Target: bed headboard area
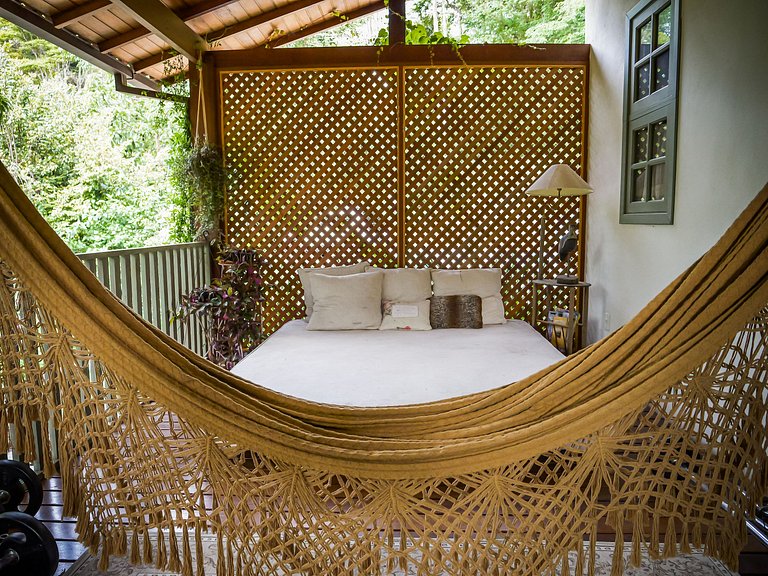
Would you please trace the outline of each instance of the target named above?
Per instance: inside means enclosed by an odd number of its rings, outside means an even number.
[[[253,248],[268,260],[264,281],[268,286],[264,322],[267,335],[289,319],[303,317],[302,293],[297,268],[349,264],[366,260],[379,267],[420,267],[443,268],[501,267],[504,272],[502,293],[508,317],[526,318],[530,312],[531,282],[536,278],[541,215],[546,215],[547,258],[544,263],[545,277],[565,273],[581,275],[583,251],[565,265],[556,258],[557,242],[571,223],[579,224],[583,244],[584,198],[529,198],[524,192],[551,164],[566,163],[585,177],[588,46],[537,48],[513,46],[470,47],[461,51],[463,62],[442,47],[403,46],[388,50],[369,48],[330,49],[319,61],[316,48],[311,59],[300,49],[260,51],[248,61],[231,61],[217,53],[215,89],[219,91],[219,133],[230,175],[226,200],[225,235],[230,246]]]

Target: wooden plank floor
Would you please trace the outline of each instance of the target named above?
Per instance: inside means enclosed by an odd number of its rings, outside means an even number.
[[[66,518],[62,516],[62,501],[61,478],[55,477],[43,481],[44,497],[42,506],[36,517],[42,521],[50,530],[57,542],[60,556],[59,567],[55,576],[61,576],[86,550],[84,546],[77,541],[77,536],[75,532],[75,518]]]

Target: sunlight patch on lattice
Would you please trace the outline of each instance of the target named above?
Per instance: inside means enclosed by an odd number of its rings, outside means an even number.
[[[255,249],[270,262],[265,274],[268,302],[265,308],[265,329],[268,334],[289,319],[301,316],[303,303],[296,270],[301,267],[353,263],[365,259],[378,266],[395,266],[397,250],[397,100],[396,71],[390,69],[306,70],[229,73],[222,76],[225,155],[232,168],[227,200],[226,229],[228,243]]]

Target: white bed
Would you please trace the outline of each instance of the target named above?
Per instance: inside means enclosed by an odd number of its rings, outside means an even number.
[[[387,406],[430,402],[494,388],[519,380],[559,360],[564,357],[528,324],[518,320],[477,329],[450,329],[423,331],[388,330],[308,331],[306,321],[294,320],[286,324],[233,368],[232,372],[253,382],[291,396],[322,403],[353,406]]]

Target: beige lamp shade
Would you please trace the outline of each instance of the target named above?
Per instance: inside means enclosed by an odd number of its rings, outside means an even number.
[[[581,196],[586,195],[592,192],[592,188],[569,166],[564,164],[557,164],[548,168],[527,190],[526,194],[533,196]]]

